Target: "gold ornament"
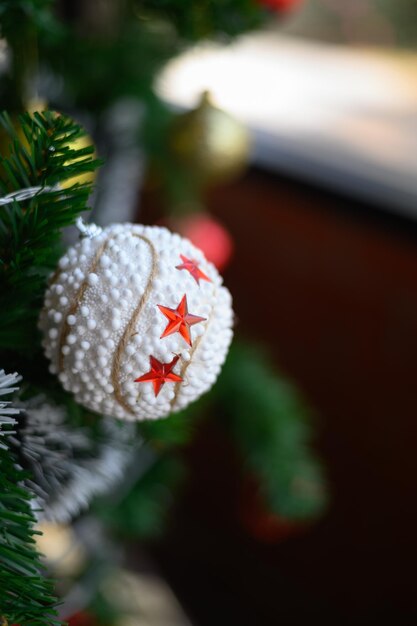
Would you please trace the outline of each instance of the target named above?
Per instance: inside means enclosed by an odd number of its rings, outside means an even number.
[[[41,552],[48,567],[56,576],[65,577],[74,577],[78,575],[86,564],[86,551],[76,536],[71,526],[64,524],[58,524],[50,522],[42,522],[37,525],[37,529],[43,534],[36,536],[37,549]]]
[[[41,98],[33,98],[28,102],[27,107],[27,111],[32,114],[36,112],[40,112],[44,111],[48,109],[48,105],[47,101]]]
[[[61,187],[67,188],[77,183],[82,184],[90,183],[94,183],[96,175],[95,171],[89,171],[84,173],[65,180],[61,182]],[[94,146],[92,139],[89,135],[83,135],[68,143],[68,147],[74,150],[80,150],[87,147]],[[65,166],[66,165],[74,164],[86,157],[80,157],[80,158],[69,160],[65,162]],[[94,159],[97,157],[95,152],[90,156]]]
[[[171,152],[180,162],[186,166],[201,184],[211,184],[229,180],[241,174],[247,165],[249,157],[250,141],[248,131],[241,123],[228,113],[213,105],[209,93],[205,91],[197,108],[178,116],[170,129],[169,144]]]
[[[3,126],[0,126],[0,153],[3,158],[6,158],[10,156],[10,151],[12,144],[12,139],[6,131]],[[18,113],[12,111],[10,118],[13,126],[16,130],[17,136],[25,148],[29,147],[27,140],[20,126],[18,118]],[[27,111],[32,114],[36,112],[40,112],[48,109],[46,101],[39,99],[32,99],[27,103],[26,108]]]
[[[66,189],[77,183],[81,184],[94,183],[96,174],[95,171],[90,171],[65,180],[60,183],[61,187]],[[0,127],[0,153],[2,157],[6,157],[10,156],[10,149],[13,141],[3,127]],[[87,147],[94,146],[93,141],[89,135],[84,135],[68,142],[67,146],[74,150],[80,150]],[[25,148],[29,147],[27,140],[20,126],[17,114],[11,114],[11,120],[13,125],[16,130],[17,136]],[[32,100],[27,105],[27,111],[32,114],[38,111],[40,112],[47,109],[47,103],[42,100]],[[86,157],[80,157],[75,159],[71,159],[65,162],[65,165],[75,164]],[[94,151],[91,156],[94,160],[97,157]]]

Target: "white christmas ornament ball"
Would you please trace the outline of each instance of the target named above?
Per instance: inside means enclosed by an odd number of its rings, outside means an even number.
[[[129,420],[156,419],[183,408],[207,391],[217,378],[231,342],[233,316],[230,294],[214,266],[187,240],[162,228],[128,224],[117,224],[108,227],[94,237],[82,239],[60,259],[58,268],[50,281],[40,319],[45,354],[51,361],[51,371],[57,374],[64,388],[74,394],[77,401],[93,411]]]

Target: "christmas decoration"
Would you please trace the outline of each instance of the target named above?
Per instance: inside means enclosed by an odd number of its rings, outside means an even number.
[[[213,392],[221,398],[222,414],[222,425],[227,429],[240,452],[246,468],[246,474],[252,479],[251,490],[262,493],[262,506],[282,519],[292,520],[298,525],[315,518],[322,513],[327,501],[327,491],[322,469],[311,449],[312,425],[311,412],[296,387],[282,375],[256,346],[240,341],[235,341],[219,381]],[[260,383],[263,391],[259,392]]]
[[[68,626],[98,626],[98,623],[95,617],[89,613],[85,611],[81,612],[78,612],[68,619]]]
[[[63,148],[67,150],[71,156],[64,163],[65,166],[72,167],[78,163],[81,164],[91,160],[91,158],[96,158],[92,139],[87,134],[75,135],[69,132],[68,140],[63,142]],[[77,183],[81,185],[94,183],[96,175],[94,170],[88,170],[80,174],[74,176],[65,180],[60,181],[61,188],[66,189]],[[11,148],[11,138],[4,128],[0,128],[0,154],[9,156]],[[13,126],[17,127],[16,133],[17,137],[27,151],[29,144],[22,128],[18,122],[18,115],[13,115],[12,120]],[[27,108],[32,113],[47,109],[47,103],[36,101]],[[60,116],[55,112],[51,112],[52,115]]]
[[[82,160],[87,154],[95,159],[94,145],[92,139],[87,135],[83,135],[67,143],[69,149],[77,151],[79,155],[74,159],[69,159],[64,165],[73,165]],[[62,187],[66,188],[77,183],[81,184],[90,183],[94,183],[96,176],[95,170],[89,171],[73,177],[61,183]]]
[[[147,373],[135,380],[135,382],[152,382],[154,388],[155,396],[158,395],[163,385],[167,382],[183,382],[183,378],[171,372],[179,359],[179,356],[175,356],[173,360],[169,363],[162,363],[150,355],[150,360],[151,370]]]
[[[174,333],[179,332],[186,342],[192,347],[192,343],[190,333],[190,327],[196,324],[206,320],[206,318],[190,314],[188,312],[187,296],[185,294],[176,309],[169,308],[161,305],[157,305],[162,314],[170,321],[161,336],[161,339]],[[177,265],[175,269],[179,269]]]
[[[177,269],[184,270],[188,271],[198,284],[200,280],[205,280],[211,282],[211,280],[203,273],[199,267],[197,262],[193,260],[189,259],[183,255],[180,255],[182,263],[175,268]]]
[[[43,558],[44,563],[53,574],[62,578],[73,578],[79,575],[85,567],[87,562],[87,552],[85,547],[77,536],[72,526],[67,524],[59,524],[43,521],[37,525],[37,530],[43,533],[36,537],[36,544]]]
[[[103,419],[93,426],[76,427],[70,423],[66,407],[56,405],[46,401],[44,397],[38,397],[19,405],[22,413],[21,426],[18,431],[10,440],[23,466],[31,470],[31,476],[25,483],[38,498],[38,519],[59,522],[66,522],[86,508],[93,497],[109,491],[122,477],[137,450],[139,442],[133,443],[134,433],[130,425],[119,426],[110,418]]]
[[[172,153],[201,184],[210,184],[232,179],[243,171],[248,162],[250,144],[248,132],[244,126],[231,115],[213,105],[207,91],[202,97],[200,104],[193,110],[177,117],[174,121],[170,130],[169,145]]]
[[[264,6],[275,11],[282,12],[282,13],[290,11],[298,7],[305,0],[258,0],[259,4]]]
[[[221,271],[227,266],[233,253],[234,244],[231,235],[220,222],[207,213],[199,212],[177,218],[171,219],[169,223],[175,231],[188,239],[204,253],[205,257]],[[187,269],[196,273],[196,269],[192,269],[192,262],[188,261],[182,263],[181,269]],[[205,280],[200,274],[196,274],[196,279]]]
[[[190,242],[164,228],[125,224],[110,226],[94,237],[84,239],[63,256],[48,288],[40,321],[45,352],[51,362],[51,371],[57,374],[65,389],[74,393],[76,401],[89,409],[129,420],[156,419],[184,407],[210,388],[219,373],[232,337],[232,312],[230,295],[217,271]],[[210,280],[197,282],[191,273],[177,267],[183,263],[183,257],[190,259]]]
[[[305,520],[301,521],[282,516],[270,510],[265,494],[262,493],[262,485],[258,479],[254,476],[248,476],[242,481],[241,494],[241,500],[239,508],[242,522],[248,533],[259,541],[266,543],[278,543],[303,532],[308,528],[308,522]]]
[[[11,150],[12,139],[4,127],[0,126],[0,155],[4,156],[10,156]],[[25,103],[25,109],[32,114],[38,111],[42,111],[47,109],[47,105],[46,101],[36,98],[30,99]],[[11,114],[11,119],[13,124],[16,128],[16,133],[18,139],[27,150],[29,146],[28,141],[18,121],[18,116],[15,112]]]
[[[211,386],[219,371],[232,336],[231,298],[214,268],[190,243],[164,230],[127,225],[85,229],[85,239],[67,251],[56,268],[67,238],[62,229],[72,227],[92,202],[100,224],[108,223],[102,213],[103,201],[123,212],[126,197],[137,198],[137,162],[125,159],[128,142],[119,144],[118,165],[105,171],[105,182],[91,200],[92,173],[98,165],[90,137],[66,115],[49,111],[15,115],[28,105],[28,94],[38,92],[58,109],[87,117],[111,164],[113,138],[125,133],[139,151],[159,152],[168,174],[176,182],[177,198],[196,201],[203,185],[230,178],[243,167],[247,153],[247,134],[235,120],[206,101],[199,114],[184,116],[172,130],[172,155],[165,131],[172,116],[151,91],[155,75],[163,63],[197,37],[233,35],[258,24],[267,12],[256,2],[241,0],[185,3],[179,0],[140,3],[64,2],[55,7],[51,0],[14,0],[1,6],[1,36],[7,59],[0,77],[0,90],[10,115],[0,115],[8,140],[0,158],[0,360],[25,375],[19,401],[20,411],[0,403],[0,619],[10,625],[57,626],[56,601],[36,547],[54,549],[60,599],[59,616],[64,619],[77,612],[73,625],[99,623],[122,623],[119,615],[110,612],[106,594],[95,596],[102,576],[114,555],[120,555],[120,537],[154,537],[160,530],[187,466],[179,449],[189,442],[196,419],[209,408],[213,420],[227,418],[234,438],[267,485],[276,507],[287,515],[299,511],[300,491],[292,489],[301,461],[307,474],[309,454],[304,439],[287,438],[287,426],[270,408],[279,404],[268,368],[252,368],[254,357],[239,354],[227,369],[224,387],[166,420],[151,420],[186,406]],[[78,553],[67,521],[85,510],[94,496],[108,491],[123,474],[123,488],[95,501],[88,518],[77,520],[76,532],[88,526],[86,553]],[[146,119],[143,129],[126,125],[125,103]],[[43,357],[37,324],[44,303],[40,323],[51,368]],[[284,457],[286,472],[283,480],[275,471],[277,458]],[[145,421],[138,424],[123,424],[114,417]],[[45,543],[33,541],[39,530],[45,533]],[[64,520],[58,530],[46,520]],[[0,401],[5,382],[0,374]],[[186,146],[192,121],[190,149]],[[277,448],[278,433],[285,444]],[[16,375],[6,383],[15,387]]]

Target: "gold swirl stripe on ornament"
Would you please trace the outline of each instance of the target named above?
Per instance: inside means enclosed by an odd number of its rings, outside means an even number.
[[[202,335],[196,339],[189,354],[189,361],[184,361],[181,369],[179,375],[183,381],[175,383],[174,390],[174,396],[170,403],[170,407],[172,411],[174,406],[177,399],[180,389],[182,382],[183,384],[185,374],[188,367],[192,363],[192,358],[202,339],[205,335]]]
[[[157,253],[155,248],[151,241],[143,235],[133,234],[133,236],[137,237],[146,243],[150,248],[152,259],[152,265],[151,270],[145,290],[130,320],[123,333],[116,350],[113,361],[111,376],[112,383],[114,390],[114,394],[117,401],[126,411],[134,415],[132,407],[128,405],[123,396],[121,391],[120,376],[121,359],[129,341],[135,332],[135,327],[139,317],[150,295],[157,270]]]
[[[0,626],[8,626],[8,621],[5,617],[1,616],[0,617]]]
[[[58,367],[59,371],[63,371],[64,359],[64,355],[62,352],[62,348],[64,345],[70,332],[71,328],[67,321],[69,315],[74,315],[76,312],[89,285],[88,280],[88,275],[96,271],[100,258],[106,249],[110,241],[115,235],[112,235],[105,241],[101,245],[96,252],[86,278],[82,283],[75,296],[74,300],[67,313],[65,321],[62,327],[58,349]]]
[[[215,310],[215,305],[214,303],[211,313],[209,317],[205,328],[205,332],[197,338],[194,342],[191,350],[189,354],[189,360],[184,362],[181,369],[179,375],[183,381],[175,383],[174,390],[174,396],[170,403],[170,407],[172,411],[176,401],[178,397],[181,386],[184,380],[185,374],[189,366],[192,362],[192,358],[194,354],[199,346],[202,340],[206,335],[210,324],[213,318]],[[215,303],[217,296],[217,291],[216,289],[215,298]]]
[[[47,283],[48,287],[51,287],[57,280],[62,272],[62,270],[60,269],[58,269],[48,278]],[[0,626],[2,626],[1,624],[0,622]]]

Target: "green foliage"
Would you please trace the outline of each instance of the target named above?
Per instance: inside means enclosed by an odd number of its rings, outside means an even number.
[[[0,8],[1,32],[3,36],[11,36],[21,25],[22,20],[28,19],[40,30],[49,25],[52,19],[51,8],[54,0],[0,0]]]
[[[159,535],[164,529],[168,511],[173,501],[174,495],[184,475],[185,469],[180,459],[173,456],[162,456],[157,458],[116,507],[108,507],[109,503],[104,501],[96,503],[94,510],[112,531],[124,537],[139,537],[143,539],[150,539]]]
[[[175,34],[168,26],[162,25],[157,28],[147,22],[142,23],[136,16],[130,16],[115,27],[114,32],[98,32],[93,29],[64,25],[61,37],[45,37],[39,44],[40,56],[44,65],[50,67],[54,73],[64,77],[65,93],[78,107],[98,113],[120,98],[129,96],[143,100],[149,96],[155,74],[178,50],[178,42]]]
[[[9,448],[0,447],[0,519],[1,523],[0,542],[0,612],[10,623],[29,624],[33,626],[43,626],[61,623],[55,618],[56,612],[54,608],[56,601],[53,595],[53,584],[42,576],[42,568],[33,538],[38,532],[34,530],[35,519],[30,504],[31,495],[21,486],[26,474],[16,466]]]
[[[202,417],[217,419],[222,427],[227,430],[245,462],[247,471],[257,480],[266,505],[278,515],[293,520],[306,520],[321,514],[326,504],[326,490],[322,469],[312,446],[312,433],[313,427],[311,412],[295,387],[277,371],[259,349],[252,344],[235,340],[219,378],[212,391],[185,409],[164,419],[139,423],[138,428],[141,435],[161,456],[157,464],[137,484],[125,498],[122,506],[111,512],[102,508],[106,521],[121,533],[144,537],[153,536],[163,529],[157,517],[163,517],[170,502],[167,498],[161,500],[157,497],[163,484],[170,485],[172,480],[170,463],[180,459],[178,452],[192,440],[195,428]]]
[[[416,48],[417,44],[417,4],[416,0],[375,0],[376,9],[380,11],[381,15],[386,21],[388,26],[393,29],[396,43],[401,46],[412,48]]]
[[[80,126],[68,118],[51,112],[20,115],[18,125],[14,126],[6,113],[1,116],[0,120],[11,141],[8,155],[0,157],[0,191],[5,195],[31,186],[54,187],[49,192],[40,192],[31,199],[19,202],[15,201],[0,208],[0,307],[1,313],[0,336],[0,349],[12,349],[16,351],[29,352],[39,345],[36,326],[48,275],[55,266],[62,251],[60,245],[62,229],[73,223],[78,215],[86,209],[86,202],[91,189],[91,184],[75,184],[64,190],[54,186],[83,173],[93,171],[99,163],[92,158],[93,147],[75,149],[72,142],[84,134]]]
[[[23,111],[27,99],[29,82],[33,80],[36,67],[37,57],[36,41],[38,36],[42,38],[46,33],[50,36],[56,31],[57,25],[53,17],[51,9],[53,0],[0,0],[0,36],[8,41],[10,55],[9,62],[3,71],[0,83],[0,94],[1,108],[16,111]]]
[[[137,0],[137,5],[140,12],[147,17],[164,19],[173,24],[181,37],[189,42],[204,38],[215,37],[220,35],[235,36],[252,28],[259,26],[262,20],[263,12],[261,5],[255,0],[197,0],[185,3],[181,0]]]
[[[63,189],[56,185],[96,168],[98,163],[92,159],[93,148],[74,149],[72,142],[83,134],[81,127],[69,119],[51,112],[33,115],[23,114],[15,126],[6,114],[0,115],[0,121],[9,139],[8,147],[4,142],[0,159],[0,194],[5,195],[34,186],[42,190],[30,199],[12,202],[0,207],[0,361],[10,363],[20,351],[22,370],[31,370],[35,380],[39,369],[38,355],[40,343],[36,327],[48,275],[55,266],[61,252],[60,243],[63,227],[73,223],[75,219],[85,208],[91,184],[75,184]],[[59,623],[55,618],[52,584],[43,578],[39,558],[33,539],[35,518],[30,505],[31,496],[23,485],[27,475],[17,465],[7,443],[7,437],[3,435],[0,450],[0,613],[11,623],[36,626]]]
[[[215,390],[223,408],[221,419],[229,430],[245,458],[249,469],[258,478],[265,497],[272,510],[282,516],[292,519],[305,519],[321,513],[326,501],[324,483],[321,468],[311,448],[311,433],[310,412],[293,385],[277,374],[264,356],[253,347],[235,341]]]
[[[35,519],[30,502],[32,495],[22,486],[27,474],[17,465],[9,446],[10,438],[14,433],[17,422],[15,418],[19,410],[9,406],[11,401],[4,401],[3,397],[17,390],[16,384],[20,378],[15,374],[7,375],[0,369],[0,618],[6,618],[10,623],[17,622],[23,626],[28,624],[33,625],[57,624],[55,607],[56,601],[53,595],[52,583],[44,579],[41,572],[41,564],[34,540],[34,535],[40,533],[34,530]]]
[[[149,466],[116,506],[105,499],[98,499],[92,509],[112,531],[124,537],[134,537],[144,539],[152,539],[163,533],[174,494],[183,480],[186,469],[181,456],[182,448],[191,442],[198,419],[205,411],[211,396],[205,396],[180,412],[175,413],[164,419],[139,422],[137,426],[138,435],[143,438],[153,457]]]
[[[164,64],[194,41],[204,38],[222,38],[235,36],[260,24],[265,13],[255,0],[217,0],[208,2],[175,0],[132,0],[125,2],[115,0],[104,7],[103,3],[97,3],[96,11],[85,10],[80,3],[71,12],[71,17],[64,22],[59,22],[59,36],[55,25],[51,24],[50,33],[46,30],[38,42],[39,57],[43,66],[51,68],[54,73],[64,78],[64,104],[68,97],[80,108],[100,112],[118,99],[128,96],[135,97],[146,102],[151,96],[155,76]]]
[[[19,59],[19,51],[25,52],[22,73],[10,88],[22,94],[24,81],[32,77],[32,46],[37,33],[40,60],[64,81],[64,99],[69,95],[74,105],[99,112],[120,97],[131,95],[149,102],[147,152],[162,153],[166,137],[159,129],[169,126],[170,115],[150,92],[156,71],[190,41],[209,36],[233,36],[260,23],[262,11],[254,0],[221,0],[185,3],[181,0],[149,0],[112,4],[129,7],[126,13],[121,12],[103,27],[90,28],[78,3],[74,22],[57,26],[50,11],[52,0],[0,0],[2,31],[11,46],[15,64]],[[175,448],[181,448],[191,439],[196,417],[206,409],[220,417],[247,460],[250,470],[259,478],[272,510],[291,518],[303,518],[319,513],[324,501],[321,473],[311,450],[307,410],[291,386],[271,371],[269,364],[252,348],[235,344],[216,388],[200,402],[167,419],[140,424],[139,432],[158,454],[163,453],[114,508],[108,502],[97,503],[95,511],[117,533],[129,536],[151,537],[161,530],[175,488],[180,484],[184,469]],[[9,149],[1,138],[0,191],[3,195],[32,186],[52,188],[29,199],[0,207],[0,361],[13,358],[14,365],[25,374],[26,380],[49,392],[56,379],[46,373],[47,383],[39,375],[46,370],[36,326],[48,276],[61,254],[61,233],[85,208],[91,185],[76,183],[64,189],[54,186],[96,168],[92,148],[76,149],[73,142],[84,133],[71,119],[48,112],[34,115],[24,114],[15,124],[4,114],[0,120],[9,138]],[[12,624],[53,624],[51,585],[41,577],[38,557],[33,546],[33,518],[29,504],[29,494],[20,486],[25,476],[17,467],[7,448],[0,450],[0,509],[3,520],[0,535],[0,561],[5,560],[0,576],[0,610]],[[172,179],[172,197],[184,192],[185,184],[168,158],[160,160]],[[89,419],[85,411],[69,402],[71,423],[80,424]],[[94,416],[89,423],[94,440]]]
[[[88,607],[88,612],[92,617],[96,626],[114,626],[114,624],[123,619],[123,614],[121,612],[119,607],[115,607],[113,599],[109,599],[109,594],[105,583],[102,590],[99,585],[96,593]],[[112,569],[107,567],[107,571],[102,565],[98,576],[106,582],[106,574],[108,578],[113,577],[115,573]]]
[[[312,432],[313,428],[311,412],[293,384],[286,380],[254,345],[235,340],[219,378],[212,391],[186,409],[165,419],[141,423],[138,428],[143,437],[168,460],[168,454],[173,454],[178,446],[182,447],[191,441],[199,416],[214,416],[228,432],[244,459],[249,473],[257,479],[266,504],[274,512],[291,520],[304,520],[320,515],[326,504],[325,483],[321,466],[312,448]],[[148,506],[152,512],[153,501],[142,498],[139,487],[126,497],[124,521],[133,510],[139,529],[141,518],[148,519]],[[165,480],[169,480],[168,471]]]
[[[210,400],[210,395],[205,395],[185,409],[175,413],[164,419],[145,421],[139,424],[138,428],[141,435],[156,449],[161,451],[172,448],[186,445],[191,439],[199,417],[205,412],[205,409]]]
[[[0,96],[5,107],[20,111],[27,100],[28,84],[36,73],[38,61],[63,78],[65,86],[63,105],[70,99],[76,106],[96,111],[101,110],[120,97],[137,96],[143,100],[151,92],[155,75],[165,62],[177,54],[188,44],[202,38],[232,37],[258,26],[262,21],[265,12],[255,0],[194,0],[187,2],[180,0],[115,0],[105,3],[96,1],[69,3],[64,7],[56,0],[0,0],[0,31],[12,49],[11,73],[0,82]]]

